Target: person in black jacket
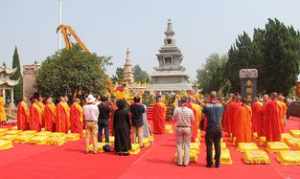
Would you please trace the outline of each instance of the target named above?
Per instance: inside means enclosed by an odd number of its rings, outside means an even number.
[[[109,143],[109,127],[108,125],[109,121],[109,117],[110,113],[112,110],[112,108],[109,102],[107,97],[103,96],[101,98],[101,102],[98,106],[99,112],[100,113],[98,119],[98,127],[99,125],[98,132],[98,141],[101,142],[102,142],[102,135],[104,129],[105,141],[107,143]]]
[[[143,117],[143,113],[145,112],[145,108],[143,104],[140,103],[141,100],[140,97],[134,97],[134,102],[130,107],[131,117],[132,125],[134,128],[134,140],[136,143],[136,138],[138,138],[138,142],[141,147],[143,146],[143,124],[144,126]]]
[[[125,108],[126,106],[126,101],[124,100],[118,100],[116,103],[116,104],[118,108],[115,112],[114,115],[113,126],[115,138],[114,144],[114,148],[115,152],[119,155],[129,155],[128,151],[131,149],[130,132],[130,126],[131,128],[130,122],[129,111]]]

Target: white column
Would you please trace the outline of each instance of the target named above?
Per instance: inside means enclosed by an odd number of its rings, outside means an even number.
[[[4,104],[6,104],[6,89],[4,89],[6,88],[2,89],[3,95]]]
[[[11,91],[11,103],[15,104],[14,103],[14,89],[13,88],[9,91]]]

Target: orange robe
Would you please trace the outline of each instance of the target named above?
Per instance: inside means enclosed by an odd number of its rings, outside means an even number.
[[[81,134],[83,130],[83,110],[81,106],[79,105],[81,104],[79,104],[75,102],[76,103],[73,103],[70,109],[70,116],[71,128],[71,132],[74,133],[79,133]]]
[[[18,104],[17,111],[17,128],[20,130],[28,130],[29,128],[29,110],[27,104],[23,101],[22,101]]]
[[[44,113],[45,107],[44,103],[40,101],[38,101],[37,104],[40,108],[42,112],[42,127],[46,126],[45,125]]]
[[[223,115],[222,126],[223,130],[229,134],[233,133],[232,132],[232,107],[233,101],[230,101],[225,107],[225,109]]]
[[[153,133],[156,134],[163,134],[165,131],[165,124],[166,112],[166,108],[165,104],[164,104],[160,102],[153,105],[153,118],[152,116],[153,124]]]
[[[239,116],[239,120],[236,121],[236,141],[237,145],[239,142],[251,142],[252,140],[252,126],[251,122],[252,114],[251,107],[246,105],[243,105],[239,107],[238,116]]]
[[[30,129],[32,130],[41,131],[42,125],[42,110],[36,102],[34,103],[30,106],[30,120],[29,125],[30,123]]]
[[[56,131],[58,132],[62,132],[67,133],[70,127],[70,109],[67,103],[63,102],[61,102],[57,104],[56,111],[57,120],[56,127]]]
[[[280,141],[281,131],[281,127],[279,115],[278,106],[277,102],[273,100],[269,100],[265,105],[264,111],[263,112],[265,123],[265,133],[267,141]]]
[[[278,111],[279,116],[280,120],[280,127],[281,131],[284,131],[285,124],[285,120],[286,116],[287,107],[285,103],[281,101],[277,101]]]
[[[231,108],[229,115],[228,113],[231,122],[230,125],[231,131],[233,136],[236,137],[238,131],[237,130],[238,127],[237,126],[240,119],[239,111],[241,106],[241,103],[239,102],[233,102]]]
[[[257,101],[258,102],[254,102],[251,107],[252,109],[252,130],[253,132],[257,132],[258,136],[261,136],[262,134],[262,111],[263,105],[262,103]]]
[[[55,132],[56,128],[55,123],[56,125],[56,107],[53,103],[49,103],[45,105],[44,112],[45,128],[48,132],[49,131]]]
[[[191,109],[193,111],[194,115],[194,119],[195,119],[192,123],[192,142],[195,142],[198,135],[198,129],[200,128],[201,114],[201,106],[198,105],[194,103],[190,103],[186,105],[188,106],[187,107]]]
[[[5,102],[3,97],[1,95],[0,100],[0,125],[2,121],[3,122],[7,120],[7,118],[5,110]]]

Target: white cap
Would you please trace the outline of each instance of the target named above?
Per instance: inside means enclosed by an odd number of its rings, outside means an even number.
[[[94,103],[96,100],[96,98],[92,95],[90,93],[86,99],[87,103]]]

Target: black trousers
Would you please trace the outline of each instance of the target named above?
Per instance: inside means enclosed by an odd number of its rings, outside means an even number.
[[[220,164],[221,148],[220,139],[221,141],[222,134],[220,129],[214,129],[212,130],[208,130],[207,129],[205,138],[207,150],[207,165],[211,166],[213,164],[212,157],[212,153],[213,147],[214,145],[215,155],[214,157],[215,161],[215,165],[219,165]]]

